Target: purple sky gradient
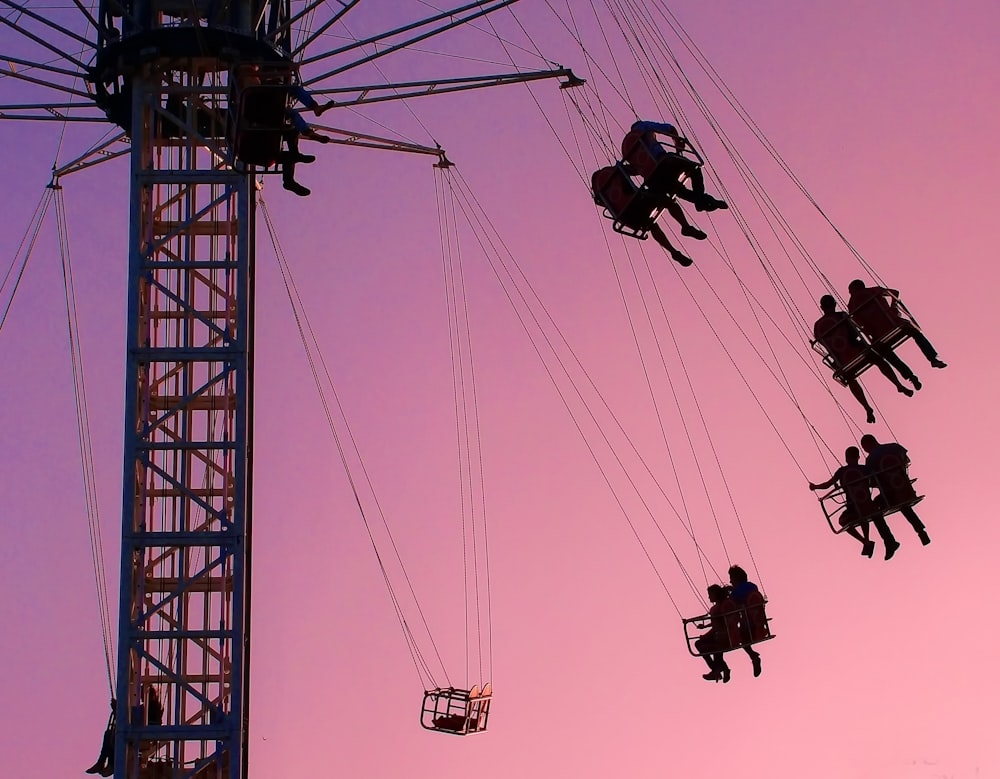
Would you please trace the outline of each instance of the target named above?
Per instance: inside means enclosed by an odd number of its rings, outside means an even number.
[[[653,242],[623,244],[590,202],[583,177],[603,159],[564,153],[546,118],[569,148],[583,124],[567,114],[555,83],[425,99],[368,113],[418,143],[440,142],[675,505],[680,501],[638,354],[641,345],[698,538],[718,573],[730,562],[751,563],[682,373],[689,374],[769,602],[776,640],[762,645],[763,676],[753,680],[746,657],[730,655],[734,679],[727,686],[705,683],[703,662],[686,654],[678,613],[699,614],[706,574],[677,520],[658,502],[657,517],[699,590],[696,598],[589,424],[580,422],[657,566],[651,568],[471,233],[460,230],[476,371],[490,538],[494,701],[488,734],[462,739],[426,732],[417,723],[422,692],[326,424],[265,229],[259,228],[251,779],[301,775],[366,779],[744,777],[748,779],[986,779],[997,776],[994,658],[1000,630],[990,611],[1000,530],[993,516],[999,370],[981,351],[995,317],[1000,53],[995,42],[1000,7],[985,1],[815,4],[770,2],[672,4],[682,23],[830,218],[912,309],[950,367],[932,371],[912,343],[900,351],[925,383],[909,401],[876,376],[864,380],[881,419],[872,432],[909,448],[932,544],[924,549],[898,516],[891,522],[903,546],[891,562],[862,559],[853,540],[830,534],[806,480],[824,480],[837,464],[828,453],[855,443],[863,414],[843,387],[815,379],[795,352],[814,362],[801,332],[765,324],[819,447],[793,404],[728,320],[712,289],[753,333],[748,307],[719,248],[771,315],[783,317],[765,273],[734,226],[739,212],[762,237],[767,230],[703,120],[690,122],[735,209],[693,218],[712,235],[705,243],[685,242],[697,265],[678,269]],[[387,518],[454,684],[465,684],[459,490],[446,310],[432,159],[329,146],[298,176],[315,194],[298,200],[268,176],[263,194]],[[55,227],[50,215],[0,337],[0,515],[6,535],[0,554],[0,651],[7,678],[0,701],[0,775],[27,777],[77,776],[97,757],[108,698],[88,541]],[[121,160],[64,179],[110,590],[117,596],[128,168]],[[49,176],[61,127],[0,120],[7,187],[0,255],[9,264]],[[839,293],[864,271],[740,128],[717,94],[703,95]],[[516,11],[546,56],[585,75],[588,69],[542,2],[523,0]],[[676,414],[629,263],[667,311],[653,316],[684,413]],[[810,323],[823,287],[810,276],[800,285],[787,259],[768,254]],[[723,549],[687,447],[680,416],[691,428],[727,548]],[[59,161],[81,152],[96,131],[70,126]],[[656,500],[637,460],[618,439],[614,448],[647,497]],[[604,88],[611,123],[623,132],[635,115]],[[485,36],[466,30],[455,34],[455,51],[476,52]],[[638,83],[632,97],[645,119],[659,109]],[[738,372],[704,323],[699,306],[720,329]],[[611,58],[595,44],[590,53],[606,68]]]

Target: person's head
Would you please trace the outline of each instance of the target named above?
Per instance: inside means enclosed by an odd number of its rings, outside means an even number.
[[[861,446],[869,453],[873,451],[879,444],[876,438],[870,434],[864,434],[860,440]]]
[[[824,313],[832,313],[836,308],[836,299],[831,295],[825,295],[820,298],[819,304],[821,309]]]
[[[737,565],[733,565],[728,569],[729,579],[733,586],[748,582],[748,576],[745,570],[741,567]]]
[[[709,599],[712,603],[718,603],[726,599],[729,594],[728,590],[724,586],[716,584],[708,586],[707,591]]]
[[[851,294],[855,294],[863,291],[867,288],[865,284],[861,279],[856,279],[851,281],[848,288]]]
[[[854,446],[846,448],[845,455],[845,461],[849,464],[858,464],[860,457],[860,450]]]

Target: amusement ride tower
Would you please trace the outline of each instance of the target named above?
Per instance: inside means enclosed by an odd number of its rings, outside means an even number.
[[[76,1],[85,35],[18,5],[16,20],[0,19],[30,44],[61,53],[46,34],[78,42],[91,59],[63,54],[72,70],[25,59],[12,60],[42,75],[9,74],[72,95],[69,103],[2,106],[10,118],[51,119],[90,111],[90,120],[107,118],[122,130],[115,140],[130,143],[130,202],[122,524],[115,703],[105,742],[107,754],[92,771],[125,779],[239,779],[247,776],[252,497],[255,177],[303,160],[291,140],[297,138],[293,105],[305,81],[299,71],[306,48],[362,1],[331,2],[328,19],[306,33],[324,0],[292,4],[291,0],[100,0],[97,17]],[[347,86],[336,80],[356,66],[509,6],[514,0],[469,3],[312,57],[307,63],[339,55],[346,63],[315,77],[314,93],[335,107],[571,75],[562,69],[395,84]],[[442,150],[335,130],[333,142],[440,155]],[[88,91],[65,85],[66,76],[85,79]],[[53,177],[87,164],[81,158]]]

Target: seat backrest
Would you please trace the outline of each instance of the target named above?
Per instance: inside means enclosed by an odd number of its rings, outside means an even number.
[[[909,477],[905,459],[897,453],[888,453],[881,456],[875,466],[876,470],[876,479],[881,495],[890,506],[913,501],[917,496]]]
[[[817,340],[837,363],[843,366],[855,360],[865,353],[866,345],[858,339],[855,329],[846,315],[841,312],[835,312],[831,314],[826,314],[817,321],[814,327],[814,334]]]
[[[627,174],[619,166],[607,166],[596,171],[592,176],[592,188],[596,200],[606,207],[611,214],[617,218],[625,212],[637,194],[638,189]]]
[[[848,309],[852,318],[867,335],[872,338],[880,339],[890,334],[900,326],[899,316],[894,312],[879,288],[867,288],[863,291],[852,294],[848,303]]]
[[[724,630],[724,634],[730,648],[738,647],[741,643],[740,622],[742,611],[739,605],[730,597],[712,606],[711,612],[714,618],[713,630],[720,627]],[[716,620],[723,619],[723,625],[719,626]]]
[[[293,66],[282,63],[245,63],[234,68],[232,76],[233,92],[231,103],[230,141],[236,158],[246,163],[265,167],[275,164],[280,157],[281,145],[286,132],[290,132],[290,122],[288,116],[294,72]]]
[[[768,636],[767,620],[765,610],[765,600],[763,596],[759,591],[755,590],[748,594],[745,605],[745,611],[750,640],[755,641],[762,640]]]
[[[626,134],[622,142],[622,158],[637,173],[645,178],[651,175],[656,169],[659,159],[664,156],[663,149],[651,133],[633,130]]]
[[[843,490],[847,504],[859,512],[859,518],[865,517],[876,510],[871,495],[871,477],[867,469],[859,465],[857,466],[847,465],[840,472],[840,485]]]

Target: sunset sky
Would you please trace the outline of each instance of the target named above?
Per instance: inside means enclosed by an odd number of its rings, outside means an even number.
[[[817,205],[784,175],[657,11],[621,30],[602,3],[522,1],[487,24],[460,30],[383,65],[386,79],[513,70],[558,62],[589,82],[580,90],[559,90],[555,80],[326,113],[318,124],[443,146],[455,168],[442,174],[432,158],[333,145],[305,147],[319,159],[297,173],[314,194],[298,199],[268,175],[261,192],[308,318],[382,509],[452,685],[494,684],[489,732],[462,739],[421,729],[422,689],[320,403],[264,219],[258,218],[252,673],[249,776],[378,779],[667,779],[987,779],[1000,775],[995,739],[999,621],[991,614],[1000,526],[993,515],[1000,370],[978,351],[996,319],[1000,110],[1000,6],[990,1],[670,2],[671,12]],[[109,698],[88,534],[56,225],[49,213],[0,333],[0,620],[4,686],[0,701],[0,775],[27,779],[81,775],[98,754]],[[117,612],[128,216],[127,157],[63,178],[112,614]],[[696,264],[681,269],[653,242],[619,238],[589,198],[589,172],[613,161],[614,145],[637,117],[676,122],[706,156],[710,190],[730,200],[731,210],[688,214],[710,239],[680,241]],[[807,343],[819,296],[872,276],[825,219],[903,299],[949,366],[934,371],[911,342],[899,349],[925,385],[911,400],[873,371],[862,379],[880,421],[871,427],[847,390],[832,381]],[[864,431],[908,447],[932,544],[923,548],[900,516],[889,520],[902,546],[892,561],[862,558],[853,539],[831,533],[808,482],[826,480]],[[461,262],[472,356],[489,549],[492,669],[466,671],[461,482],[444,266]],[[703,681],[704,663],[687,652],[680,618],[705,611],[704,587],[723,578],[729,563],[742,563],[767,594],[775,639],[762,645],[763,674],[755,680],[743,652],[728,655],[734,678],[726,686]],[[5,188],[0,277],[24,255],[18,250],[54,168],[82,153],[108,128],[0,120]],[[396,25],[431,5],[372,1],[358,10],[353,36]],[[764,192],[810,255],[785,254],[757,203]],[[636,67],[625,39],[650,40],[654,23],[685,76],[672,71],[665,50]],[[0,78],[0,103],[46,99],[45,90]],[[0,26],[0,55],[22,45],[12,29]],[[11,279],[0,288],[0,316],[10,300]],[[523,274],[515,288],[501,268]],[[393,588],[408,589],[393,567]]]

